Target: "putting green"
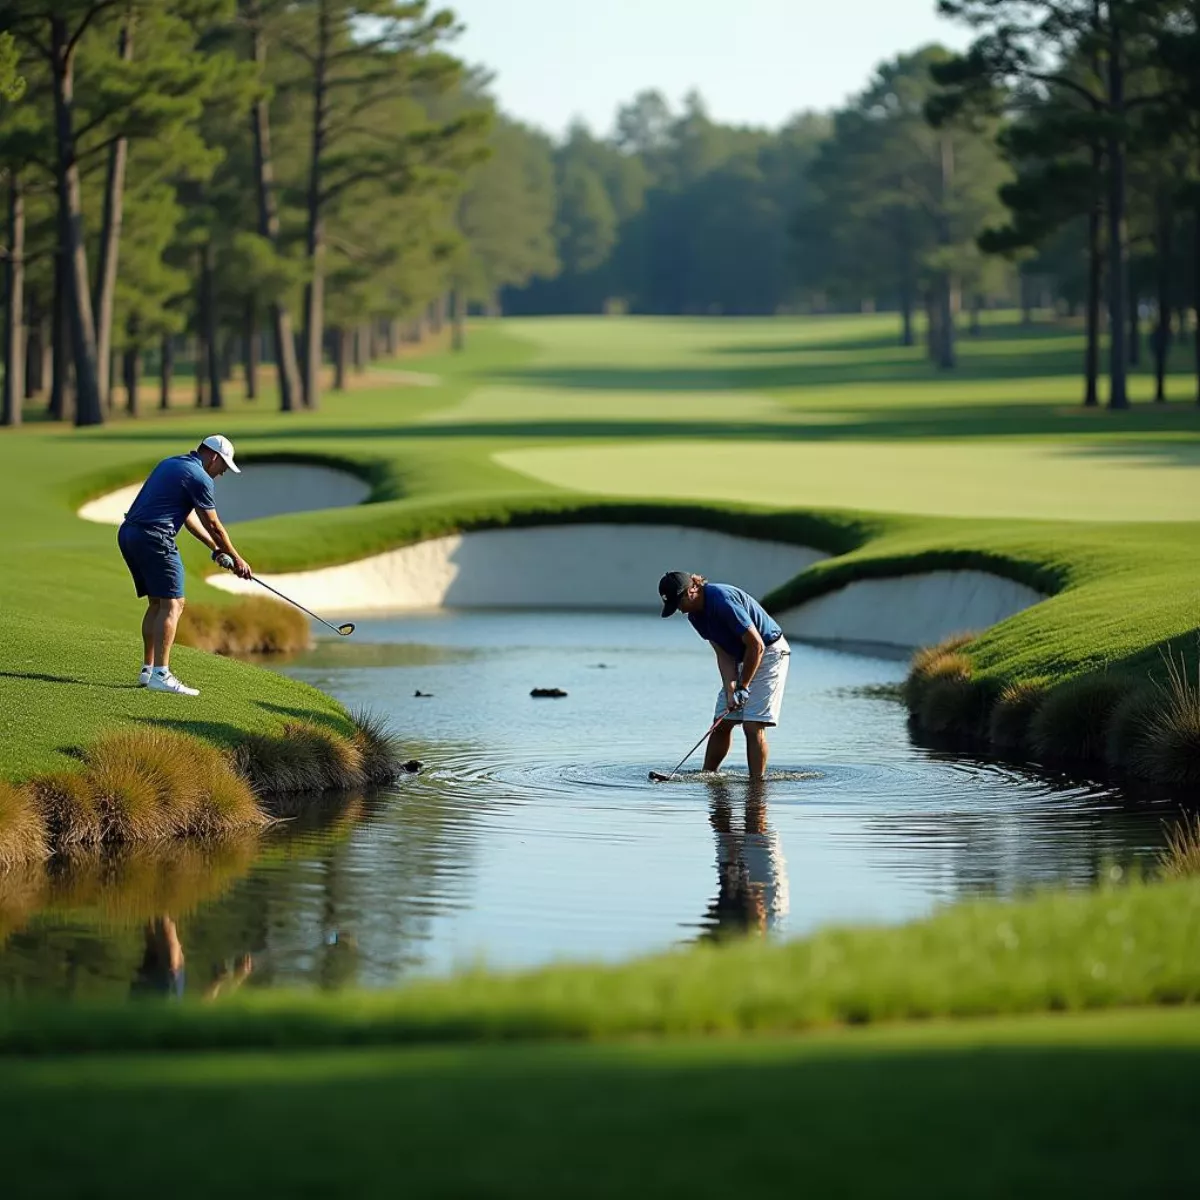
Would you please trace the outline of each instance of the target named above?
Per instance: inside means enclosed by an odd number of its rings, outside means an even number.
[[[1200,496],[1200,442],[1162,444],[1097,441],[990,441],[724,442],[662,441],[650,444],[539,448],[499,452],[493,457],[498,464],[561,488],[607,495],[738,501],[784,507],[826,506],[931,515],[1059,519],[1101,521],[1127,520],[1194,521]]]

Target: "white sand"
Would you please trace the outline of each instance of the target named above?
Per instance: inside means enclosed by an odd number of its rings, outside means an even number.
[[[982,631],[1046,598],[1029,587],[992,574],[973,570],[956,570],[856,581],[779,615],[780,622],[788,636],[813,641],[850,641],[904,648],[931,645],[954,633]]]
[[[655,611],[657,581],[665,570],[696,571],[715,581],[733,582],[759,596],[782,584],[827,555],[819,551],[787,544],[754,540],[703,530],[670,526],[591,524],[484,531],[433,539],[348,564],[287,574],[265,575],[261,578],[321,615],[459,607],[593,608]],[[256,585],[223,573],[207,581],[230,592],[262,593]]]
[[[282,514],[356,505],[362,503],[370,492],[369,485],[355,475],[325,466],[291,463],[247,463],[240,474],[227,473],[215,483],[217,512],[226,524]],[[79,509],[78,515],[87,520],[104,524],[119,525],[142,485],[137,483],[89,501]]]

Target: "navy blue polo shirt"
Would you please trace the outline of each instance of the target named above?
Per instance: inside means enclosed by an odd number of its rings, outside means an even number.
[[[725,650],[736,662],[741,662],[746,654],[742,638],[751,625],[757,629],[764,643],[769,645],[782,635],[781,627],[766,612],[756,600],[743,590],[734,586],[716,583],[703,584],[704,606],[702,610],[687,614],[689,622],[701,637]]]
[[[167,458],[157,465],[146,480],[125,517],[126,521],[141,528],[176,536],[193,509],[211,510],[216,508],[212,479],[205,470],[198,453],[194,451],[189,454]]]

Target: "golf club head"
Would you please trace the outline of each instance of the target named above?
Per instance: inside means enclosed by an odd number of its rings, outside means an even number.
[[[667,782],[672,780],[674,776],[661,773],[651,770],[648,776],[651,782]]]
[[[337,627],[337,632],[342,636],[346,637],[354,633],[355,629],[355,625],[352,623],[343,623]]]

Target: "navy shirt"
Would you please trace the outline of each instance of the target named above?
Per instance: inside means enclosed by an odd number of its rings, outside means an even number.
[[[212,478],[207,474],[197,452],[165,459],[157,465],[146,480],[125,517],[126,521],[140,527],[165,533],[172,537],[177,534],[194,508],[213,510],[215,506]]]
[[[746,654],[742,638],[751,625],[756,627],[765,645],[774,642],[782,635],[781,627],[769,616],[757,601],[742,589],[725,584],[707,583],[703,585],[704,608],[688,614],[688,620],[699,635],[729,653],[736,662],[741,662]]]

